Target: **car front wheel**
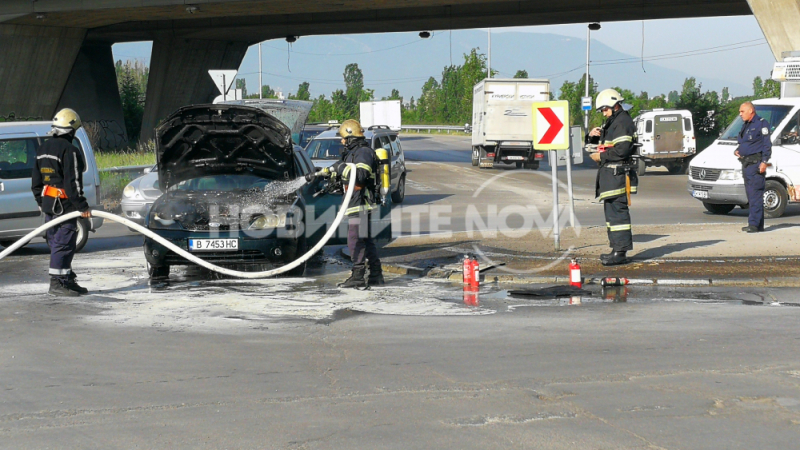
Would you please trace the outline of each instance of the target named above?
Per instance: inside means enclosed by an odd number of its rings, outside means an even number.
[[[393,203],[398,204],[402,203],[404,199],[405,195],[405,180],[406,176],[402,175],[399,181],[397,190],[391,194],[391,198]]]
[[[716,204],[705,202],[703,202],[704,207],[713,214],[717,214],[724,215],[730,213],[734,209],[736,205],[726,204]]]
[[[169,277],[170,268],[168,265],[162,266],[153,266],[148,261],[147,266],[148,274],[151,279],[165,279]]]
[[[788,193],[785,187],[781,183],[774,180],[767,180],[764,193],[764,217],[771,219],[781,217],[785,210],[788,200]]]

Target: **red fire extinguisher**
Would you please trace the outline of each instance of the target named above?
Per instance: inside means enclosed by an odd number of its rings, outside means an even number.
[[[473,272],[472,282],[471,285],[477,288],[480,284],[480,266],[479,262],[476,258],[472,258],[471,261]]]
[[[578,288],[582,287],[581,269],[577,259],[572,259],[569,266],[570,274],[570,286],[574,286]]]
[[[471,285],[475,282],[473,280],[474,278],[474,270],[472,265],[472,261],[469,255],[465,255],[463,263],[462,275],[463,283],[467,285]]]

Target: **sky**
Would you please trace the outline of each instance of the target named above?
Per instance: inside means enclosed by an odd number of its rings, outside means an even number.
[[[433,31],[438,50],[426,55],[426,65],[405,64],[395,58],[405,58],[409,51],[422,52],[434,45],[419,39],[416,33],[390,33],[376,36],[354,35],[339,35],[334,39],[324,36],[302,37],[290,47],[282,40],[265,41],[262,48],[264,83],[281,88],[286,93],[295,91],[300,80],[310,80],[312,95],[328,94],[335,89],[344,87],[340,75],[345,63],[363,58],[383,58],[387,70],[379,73],[365,73],[366,87],[375,89],[377,98],[386,95],[393,88],[398,88],[405,97],[418,96],[422,85],[429,75],[440,79],[441,69],[452,61],[458,65],[464,49],[474,47],[487,48],[486,28],[471,33],[455,30],[451,34],[445,30]],[[732,95],[748,95],[754,76],[768,77],[774,61],[774,57],[754,16],[725,17],[602,23],[602,28],[591,33],[592,44],[600,43],[626,55],[649,58],[649,64],[709,80],[706,85],[717,89],[720,84],[730,84]],[[493,28],[492,34],[515,32],[562,35],[582,42],[580,48],[585,49],[586,24]],[[151,43],[114,44],[113,50],[115,59],[139,59],[149,64]],[[253,46],[248,51],[239,69],[251,91],[258,85],[258,46]],[[496,44],[503,41],[498,37],[492,45],[493,61],[514,60],[514,54],[522,49]],[[602,73],[628,71],[643,71],[641,64],[634,61],[607,68]],[[567,80],[576,81],[581,75],[580,70],[550,78],[555,87]],[[327,65],[314,65],[314,59],[336,59],[342,68],[333,69]],[[501,67],[505,73],[525,68],[533,77],[538,69],[527,67]],[[450,51],[442,50],[442,39],[450,39]],[[585,60],[585,50],[581,50],[582,55],[571,55],[572,59]],[[664,93],[648,89],[651,95]],[[564,56],[553,55],[554,60]]]

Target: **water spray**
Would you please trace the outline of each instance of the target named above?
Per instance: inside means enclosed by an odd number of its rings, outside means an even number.
[[[344,217],[345,212],[354,192],[356,176],[352,176],[349,181],[340,210],[329,228],[320,241],[303,255],[294,261],[281,267],[266,271],[258,272],[247,272],[237,271],[218,266],[201,259],[144,227],[123,217],[103,211],[91,210],[92,216],[104,218],[124,225],[158,242],[189,261],[212,271],[234,277],[250,279],[267,278],[279,275],[292,270],[307,261],[324,246],[337,230]],[[39,236],[46,230],[56,225],[80,216],[81,212],[72,212],[44,224],[31,232],[0,253],[0,261],[34,238]],[[356,169],[355,164],[347,163],[354,174]]]

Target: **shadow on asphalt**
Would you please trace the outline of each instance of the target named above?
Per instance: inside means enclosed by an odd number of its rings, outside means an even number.
[[[642,252],[638,253],[629,259],[633,262],[640,262],[655,258],[663,257],[673,253],[679,252],[687,249],[703,247],[714,245],[721,242],[725,242],[722,240],[708,240],[704,241],[671,244],[656,248],[649,249]]]
[[[800,227],[800,224],[782,223],[783,224],[772,225],[774,226],[765,227],[765,232],[777,231],[777,230],[789,228],[795,228]]]
[[[636,243],[641,243],[654,241],[668,236],[669,235],[646,234],[635,234],[633,237],[633,241]]]

